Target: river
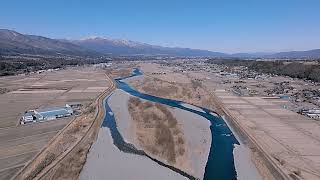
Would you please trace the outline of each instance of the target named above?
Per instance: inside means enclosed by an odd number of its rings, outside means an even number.
[[[185,106],[186,103],[179,101],[168,99],[158,97],[146,94],[141,93],[130,87],[124,80],[132,77],[141,75],[143,74],[136,68],[130,76],[116,79],[115,80],[117,84],[117,88],[122,90],[128,93],[133,96],[146,100],[159,103],[184,110],[197,114],[207,119],[211,123],[210,127],[212,139],[210,150],[205,170],[204,180],[211,180],[215,179],[220,180],[232,180],[237,179],[237,174],[235,169],[234,160],[233,154],[234,144],[239,144],[238,140],[235,137],[232,133],[225,121],[221,118],[213,115],[214,112],[204,108],[197,107],[197,109],[193,109],[188,106]],[[125,142],[119,131],[118,131],[116,123],[110,107],[109,106],[106,99],[105,103],[106,113],[107,111],[103,124],[104,127],[108,127],[110,129],[114,145],[120,150],[127,153],[132,153],[140,155],[146,156],[159,164],[168,168],[190,179],[195,179],[194,177],[180,170],[165,164],[147,155],[143,150],[139,150],[135,148],[132,144]],[[202,111],[196,110],[200,108]]]

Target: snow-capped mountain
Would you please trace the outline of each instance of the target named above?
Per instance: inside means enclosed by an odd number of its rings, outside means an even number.
[[[76,55],[81,56],[94,55],[98,53],[69,42],[53,39],[48,38],[40,36],[32,35],[26,35],[10,30],[4,29],[0,29],[0,54],[46,54],[55,55],[59,54]]]
[[[248,57],[285,58],[320,58],[320,49],[317,49],[305,51],[297,51],[273,53],[246,53],[228,54],[204,50],[184,48],[168,47],[157,46],[129,40],[113,39],[94,36],[79,40],[67,40],[53,39],[41,36],[33,35],[26,35],[10,30],[4,29],[0,29],[0,55],[5,54],[44,54],[57,55],[61,54],[81,56],[121,55],[158,55],[181,56],[193,56],[228,57]]]
[[[205,50],[192,49],[186,48],[174,48],[158,46],[148,44],[129,40],[113,39],[106,38],[93,36],[93,37],[86,38],[81,40],[75,40],[69,41],[77,45],[96,51],[106,54],[123,55],[162,55],[185,56],[224,56],[227,54],[217,52],[213,52]]]

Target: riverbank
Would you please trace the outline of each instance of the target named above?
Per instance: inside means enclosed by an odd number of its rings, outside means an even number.
[[[249,148],[242,144],[239,145],[235,145],[234,152],[233,150],[234,155],[235,169],[236,167],[237,175],[237,179],[240,180],[262,180],[262,178],[259,173],[257,169],[253,163],[251,159],[252,159],[252,155]]]
[[[210,150],[210,155],[208,158],[208,162],[207,166],[205,179],[222,178],[218,173],[211,173],[216,171],[218,172],[225,171],[225,168],[218,168],[223,164],[222,160],[228,163],[233,166],[235,172],[236,172],[233,176],[231,171],[229,177],[226,172],[221,174],[225,174],[224,178],[229,178],[235,176],[240,179],[262,179],[257,170],[257,169],[252,162],[252,158],[250,149],[241,141],[241,145],[237,145],[238,143],[233,137],[233,132],[236,133],[234,130],[232,132],[228,130],[228,126],[227,121],[223,122],[218,115],[212,112],[207,112],[211,115],[211,117],[207,115],[201,114],[213,123],[211,127],[212,137],[216,137],[216,141],[211,145],[214,149]],[[149,86],[144,84],[145,78],[141,76],[137,77],[131,78],[125,82],[129,82],[142,90],[145,89],[142,87],[147,87]],[[189,104],[181,103],[180,105],[186,108],[192,109],[199,112],[203,112],[206,110]],[[150,93],[153,95],[157,95],[157,93],[162,92],[161,87],[157,90]],[[227,156],[221,157],[221,153],[232,153],[232,156]],[[180,86],[180,83],[174,83],[175,86]],[[229,145],[230,141],[234,141],[234,145],[230,144]],[[168,83],[164,85],[172,86],[172,84]],[[170,94],[162,94],[163,95],[167,96]],[[215,105],[214,101],[210,102]],[[177,99],[182,101],[184,99]],[[149,88],[144,90],[150,90]],[[239,138],[236,134],[237,139]],[[211,155],[211,151],[213,152]],[[164,88],[167,89],[168,87]]]
[[[210,122],[206,119],[196,114],[176,108],[170,108],[170,110],[176,119],[177,119],[186,140],[187,149],[188,153],[188,159],[190,166],[190,172],[200,179],[203,179],[210,149],[212,139],[211,138],[210,126]]]
[[[201,82],[194,80],[189,80],[189,78],[181,75],[179,77],[180,79],[184,78],[186,81],[177,81],[171,78],[164,78],[168,76],[163,76],[156,78],[151,74],[143,74],[143,75],[130,78],[125,80],[126,83],[140,92],[148,94],[159,97],[180,101],[200,107],[205,107],[205,108],[214,110],[216,108],[212,104],[212,98],[207,90],[202,86]]]
[[[129,180],[136,179],[143,179],[164,180],[162,179],[171,180],[183,180],[187,179],[187,178],[166,168],[161,166],[155,162],[144,156],[137,155],[121,152],[113,143],[109,128],[101,127],[99,132],[97,141],[93,145],[90,150],[87,157],[87,161],[82,170],[79,177],[79,180],[86,180],[109,179]]]
[[[261,146],[257,145],[255,140],[247,131],[248,129],[240,125],[238,120],[239,114],[234,110],[230,112],[230,109],[227,108],[223,102],[225,101],[233,105],[235,103],[239,104],[243,104],[242,100],[233,101],[235,100],[227,94],[226,90],[216,90],[214,94],[214,103],[216,104],[220,114],[223,114],[225,120],[229,125],[229,126],[236,135],[241,142],[244,148],[236,147],[234,151],[235,159],[235,166],[239,172],[239,176],[245,175],[244,172],[246,172],[246,166],[250,167],[252,163],[257,171],[261,179],[266,179],[270,180],[281,179],[285,180],[290,178],[285,175],[282,170],[278,168],[276,164],[273,164],[272,160],[268,157],[269,155],[265,153],[265,149],[262,149]],[[240,160],[243,156],[247,156],[251,161],[249,162],[250,164],[241,162]],[[250,123],[246,119],[245,123],[251,127],[255,127],[254,124]],[[257,112],[252,110],[249,112]],[[233,98],[238,98],[237,96]]]
[[[122,103],[116,107],[117,110],[112,110],[106,103],[107,117],[102,125],[110,129],[114,145],[123,153],[135,154],[148,158],[159,165],[190,179],[201,178],[206,180],[217,179],[234,179],[241,176],[241,173],[251,173],[249,168],[244,168],[237,176],[236,169],[239,163],[235,165],[234,161],[239,160],[239,153],[241,157],[244,151],[236,149],[234,152],[234,145],[239,143],[229,128],[225,121],[209,110],[204,108],[198,108],[174,100],[157,97],[146,94],[142,94],[136,91],[122,80],[126,78],[116,79],[119,90],[115,91],[122,96],[124,95],[130,96],[129,103]],[[209,137],[212,137],[210,143],[206,144],[206,139],[201,139],[201,129],[196,129],[193,134],[189,132],[191,128],[197,127],[195,122],[191,122],[189,128],[184,128],[186,119],[192,117],[192,115],[204,117],[203,121],[196,119],[205,123],[209,133]],[[196,146],[203,147],[204,143],[209,147],[206,151]],[[123,118],[122,123],[115,117],[120,115]],[[127,115],[123,115],[123,109],[128,109]],[[142,74],[135,70],[133,76]],[[120,99],[114,99],[114,103],[119,104]],[[199,160],[199,156],[206,154],[205,158]],[[198,169],[194,168],[192,162],[196,162]],[[123,137],[120,131],[124,131],[128,132]],[[182,124],[176,119],[182,119]],[[135,131],[130,131],[133,125]],[[176,113],[175,110],[178,110],[182,113]],[[185,112],[192,113],[186,116]],[[177,157],[174,153],[181,154]],[[189,138],[194,142],[188,142]],[[128,123],[129,120],[135,123]],[[110,113],[113,111],[120,111],[118,112]],[[113,98],[115,93],[109,99]],[[118,121],[118,125],[114,122]],[[123,127],[120,127],[123,122]],[[192,136],[187,138],[187,135]],[[177,141],[177,146],[174,145]],[[127,118],[128,116],[133,118]],[[195,152],[189,152],[190,150]]]
[[[244,137],[241,137],[234,128],[230,124],[224,115],[223,117],[222,117],[232,132],[233,134],[238,140],[240,144],[236,144],[233,146],[235,146],[233,150],[234,162],[238,180],[261,180],[263,179],[258,169],[253,161],[254,157],[254,156],[251,149],[249,148],[247,144],[243,142]]]
[[[125,141],[134,144],[138,149],[142,149],[141,148],[136,140],[136,136],[134,130],[132,119],[128,110],[128,103],[130,96],[130,95],[121,90],[118,89],[117,88],[109,98],[108,103],[111,109],[116,121],[118,129]]]
[[[110,84],[103,93],[102,92],[96,100],[86,108],[82,115],[76,118],[65,127],[53,138],[41,152],[37,154],[33,160],[19,172],[15,179],[76,179],[78,176],[86,159],[86,154],[97,135],[97,131],[100,126],[105,112],[103,106],[103,101],[108,94],[115,88],[115,85],[109,76],[106,77]]]
[[[210,122],[204,118],[194,113],[183,110],[176,108],[166,107],[172,113],[173,117],[177,120],[179,129],[182,132],[184,141],[185,149],[185,156],[179,156],[177,160],[176,167],[198,178],[202,179],[204,174],[206,164],[210,148],[211,142]],[[125,140],[135,145],[138,149],[143,149],[138,140],[133,121],[128,110],[128,101],[131,96],[125,92],[121,90],[116,90],[112,95],[109,100],[111,108],[114,114],[115,118],[117,122],[118,128],[122,135]],[[153,134],[149,134],[149,136],[153,136]],[[165,161],[163,158],[162,160],[164,163]],[[149,155],[153,156],[151,153]]]

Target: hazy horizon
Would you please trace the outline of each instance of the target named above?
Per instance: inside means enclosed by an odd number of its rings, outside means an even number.
[[[162,46],[192,48],[228,53],[274,52],[319,49],[320,45],[320,24],[317,23],[320,16],[318,9],[320,1],[314,0],[307,1],[297,0],[287,0],[281,1],[271,0],[266,2],[247,0],[239,2],[235,0],[221,1],[202,1],[186,2],[181,0],[169,1],[132,1],[125,0],[113,2],[107,2],[98,0],[89,2],[65,1],[60,0],[49,2],[34,0],[24,2],[15,0],[8,2],[2,2],[0,14],[0,28],[11,29],[21,33],[38,35],[58,39],[79,39],[90,36],[100,36],[115,39],[124,39]]]

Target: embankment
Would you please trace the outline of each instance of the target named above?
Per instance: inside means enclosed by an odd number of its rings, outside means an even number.
[[[260,174],[263,178],[263,179],[267,179],[282,180],[287,180],[291,179],[283,170],[282,168],[277,165],[277,164],[270,155],[262,148],[254,137],[243,127],[241,125],[238,121],[236,115],[232,113],[229,109],[225,107],[219,98],[213,93],[212,92],[213,101],[214,99],[213,104],[214,103],[218,113],[222,116],[224,116],[228,124],[238,136],[243,143],[250,148],[252,156],[252,159],[255,165],[258,169]]]
[[[106,76],[109,82],[109,86],[86,110],[82,116],[76,118],[72,121],[57,134],[22,170],[17,173],[15,179],[19,180],[32,179],[77,179],[84,163],[86,159],[86,155],[90,147],[96,138],[104,116],[103,102],[106,96],[110,94],[115,88],[115,82],[108,76]]]

